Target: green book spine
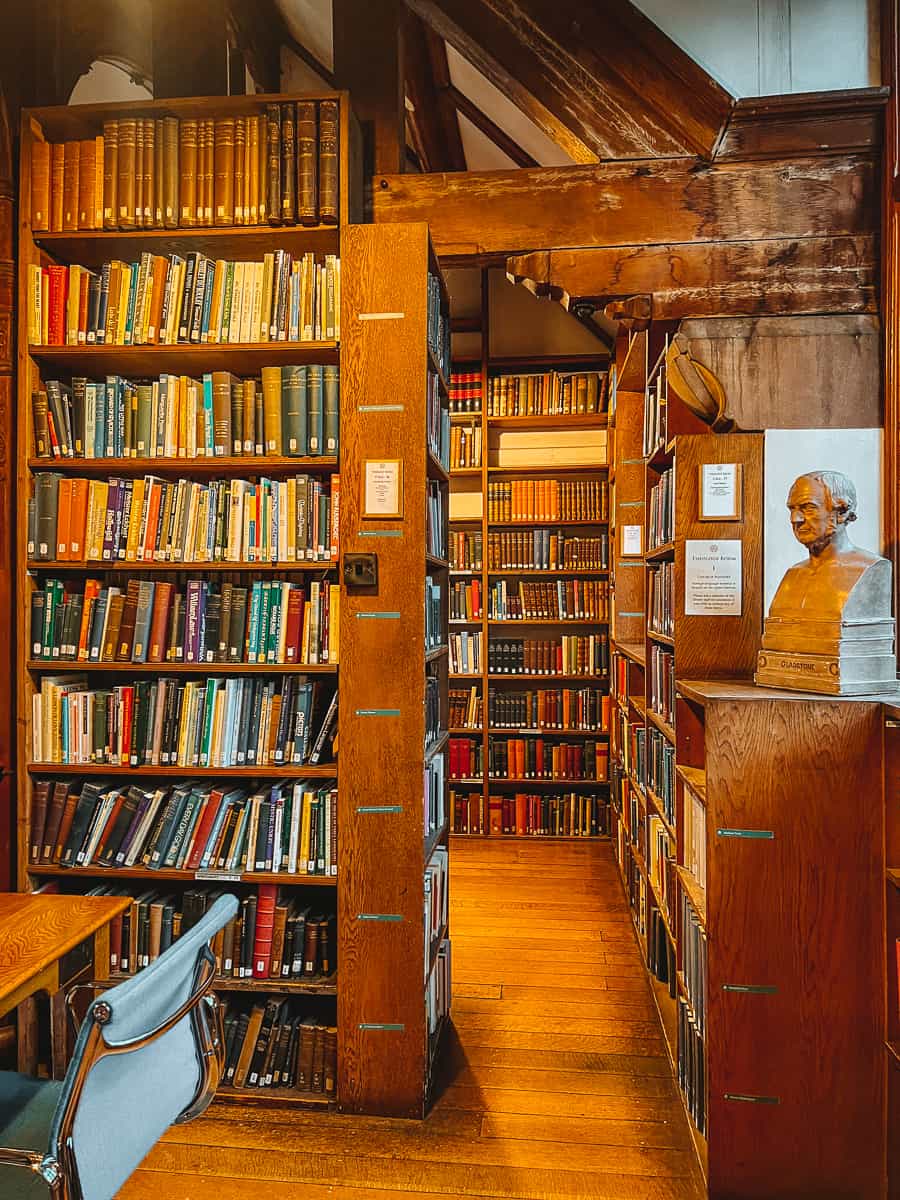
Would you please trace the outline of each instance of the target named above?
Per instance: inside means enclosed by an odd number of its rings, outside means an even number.
[[[283,445],[288,456],[304,456],[308,453],[307,410],[307,368],[303,366],[284,366],[282,370],[282,383]]]
[[[338,454],[339,440],[339,368],[335,365],[326,365],[323,369],[324,415],[324,453],[329,456]]]
[[[324,429],[323,392],[323,367],[318,365],[310,365],[308,369],[307,379],[308,383],[307,395],[308,415],[308,454],[314,456],[323,455]]]

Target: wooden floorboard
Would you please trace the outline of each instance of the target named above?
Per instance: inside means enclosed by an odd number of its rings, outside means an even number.
[[[214,1105],[202,1119],[170,1130],[119,1195],[118,1200],[413,1200],[418,1197],[453,1200],[698,1200],[704,1195],[689,1134],[608,843],[454,842],[451,855],[451,936],[454,942],[454,1004],[435,1103],[425,1122],[410,1122],[251,1106]]]

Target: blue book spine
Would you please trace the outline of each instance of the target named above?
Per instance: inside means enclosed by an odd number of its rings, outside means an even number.
[[[203,390],[203,434],[204,452],[207,457],[213,456],[214,450],[213,425],[213,386],[211,373],[205,373],[202,378]]]
[[[200,862],[200,868],[204,869],[210,866],[212,851],[215,845],[220,831],[232,804],[232,800],[223,798],[210,831]]]
[[[124,345],[131,345],[133,340],[134,321],[138,286],[139,263],[130,263],[130,284],[124,338]]]
[[[260,618],[262,595],[261,597],[262,581],[256,580],[252,586],[250,606],[250,615],[248,627],[248,651],[247,662],[256,663],[259,638]]]

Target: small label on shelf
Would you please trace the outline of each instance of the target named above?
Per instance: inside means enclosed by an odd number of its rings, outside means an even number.
[[[397,923],[403,922],[404,918],[402,914],[359,913],[356,918],[360,921],[386,922]]]
[[[777,993],[777,987],[773,985],[742,985],[722,984],[722,990],[728,992],[770,995]]]
[[[405,1024],[399,1023],[369,1023],[363,1022],[358,1024],[358,1028],[363,1031],[392,1031],[401,1032],[405,1031]]]
[[[224,882],[241,882],[243,877],[241,873],[210,869],[197,869],[194,874],[194,878],[198,880],[210,880]]]
[[[402,806],[398,805],[366,805],[362,806],[358,806],[356,810],[358,814],[397,814],[402,813]]]
[[[751,839],[774,840],[774,832],[766,830],[754,830],[721,828],[717,828],[716,833],[718,837]]]

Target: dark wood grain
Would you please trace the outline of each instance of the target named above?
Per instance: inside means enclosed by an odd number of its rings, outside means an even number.
[[[881,148],[885,113],[889,95],[887,86],[855,89],[742,98],[735,101],[715,153],[717,159],[760,158],[764,157],[781,158],[796,154],[870,150],[878,152]]]
[[[510,255],[547,247],[638,246],[678,243],[865,236],[877,231],[879,204],[878,159],[874,154],[838,154],[825,157],[798,157],[779,161],[703,163],[691,158],[649,159],[583,166],[428,176],[381,176],[374,181],[374,216],[377,223],[427,219],[440,256]]]

